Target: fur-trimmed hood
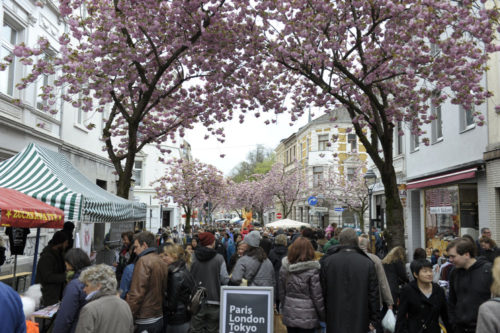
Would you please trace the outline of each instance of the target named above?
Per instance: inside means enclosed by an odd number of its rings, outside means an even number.
[[[285,256],[282,260],[282,267],[287,271],[292,273],[297,272],[313,269],[320,269],[320,266],[321,267],[319,262],[314,260],[303,262],[299,262],[294,264],[290,264],[287,257]]]

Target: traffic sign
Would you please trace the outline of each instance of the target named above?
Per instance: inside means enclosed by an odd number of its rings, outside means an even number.
[[[277,213],[276,216],[279,220],[280,219],[282,218],[282,214],[281,213]]]
[[[315,206],[318,202],[318,198],[314,196],[310,196],[307,201],[309,202],[307,203],[311,206]]]
[[[310,213],[327,213],[328,211],[328,207],[313,207],[310,209]]]
[[[334,210],[336,212],[343,212],[345,209],[346,208],[340,207],[335,207]]]

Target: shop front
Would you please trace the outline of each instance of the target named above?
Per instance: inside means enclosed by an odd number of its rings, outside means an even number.
[[[430,256],[432,249],[439,249],[441,253],[444,253],[449,242],[458,237],[469,235],[476,239],[479,234],[479,218],[478,181],[480,176],[477,168],[466,170],[461,170],[456,172],[408,182],[408,189],[422,193],[420,197],[423,201],[423,216],[418,216],[421,214],[413,214],[413,224],[423,222],[423,237],[422,244]],[[414,231],[418,231],[414,227]]]
[[[438,249],[443,253],[450,241],[456,238],[467,234],[476,239],[478,235],[479,226],[477,184],[458,184],[427,189],[424,190],[425,206],[425,244],[428,255],[434,249]]]

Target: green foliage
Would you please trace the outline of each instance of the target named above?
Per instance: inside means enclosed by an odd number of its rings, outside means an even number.
[[[258,174],[264,174],[268,172],[271,168],[274,162],[275,158],[274,154],[272,149],[264,147],[263,145],[258,145],[254,150],[250,151],[247,155],[246,161],[241,162],[232,170],[230,178],[235,182],[238,183],[242,182],[246,180],[255,180],[253,175]]]

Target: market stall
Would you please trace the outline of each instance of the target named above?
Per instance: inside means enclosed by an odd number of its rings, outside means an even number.
[[[26,236],[29,232],[29,228],[37,228],[37,234],[33,264],[32,275],[32,281],[35,277],[40,233],[40,228],[62,228],[64,223],[64,212],[60,209],[54,207],[31,197],[15,190],[0,187],[0,225],[7,228],[11,250],[14,255],[14,268],[12,276],[13,280],[16,281],[17,265],[17,258],[18,254],[22,254],[26,240]]]

